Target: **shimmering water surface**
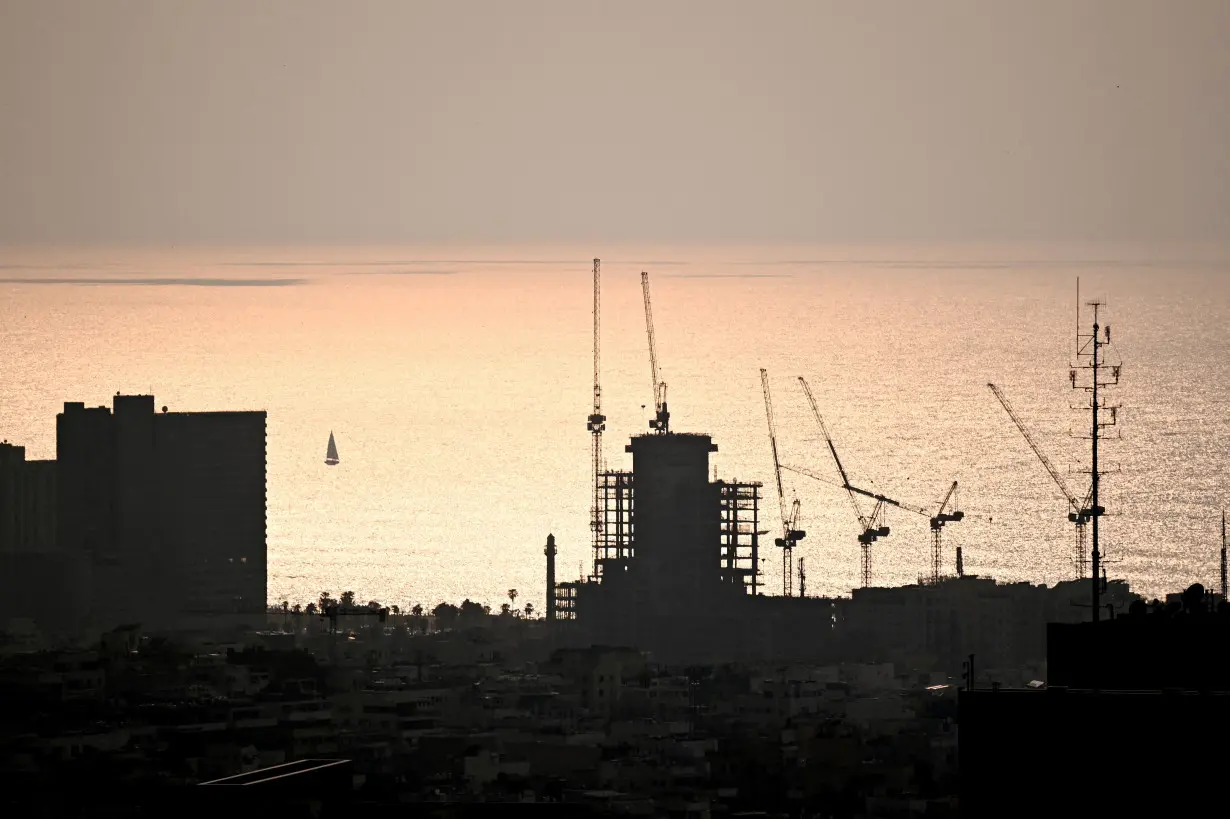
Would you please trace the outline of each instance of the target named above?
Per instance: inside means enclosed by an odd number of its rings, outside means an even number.
[[[638,273],[650,271],[659,352],[676,430],[713,433],[718,476],[766,482],[765,529],[777,515],[758,368],[770,369],[784,462],[836,475],[795,377],[809,378],[852,481],[929,508],[957,478],[965,520],[946,529],[946,564],[961,544],[967,572],[1050,583],[1072,576],[1073,530],[1056,488],[985,384],[998,383],[1075,491],[1087,488],[1087,414],[1069,408],[1085,399],[1068,386],[1068,365],[1074,361],[1076,278],[1085,298],[1104,298],[1124,379],[1115,391],[1122,439],[1106,443],[1104,546],[1112,572],[1152,595],[1217,578],[1220,509],[1228,490],[1230,264],[1206,254],[1111,249],[949,248],[519,248],[0,251],[0,437],[26,445],[29,458],[55,457],[55,415],[67,399],[107,405],[115,392],[152,393],[175,410],[261,409],[268,410],[269,600],[309,601],[327,589],[404,605],[471,598],[497,605],[516,587],[519,602],[543,606],[543,540],[552,531],[560,544],[560,578],[576,577],[588,561],[591,257],[603,257],[603,386],[608,466],[626,467],[625,439],[646,429],[652,395]],[[787,474],[787,492],[802,502],[809,594],[846,594],[858,581],[857,527],[847,499],[836,487]],[[886,586],[912,582],[929,567],[929,531],[925,517],[895,511],[887,517],[893,533],[874,546],[874,580]],[[780,590],[780,561],[768,546],[763,565],[767,590]],[[341,465],[323,464],[329,430],[336,433]]]

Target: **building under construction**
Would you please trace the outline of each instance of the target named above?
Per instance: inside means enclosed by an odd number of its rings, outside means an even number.
[[[912,668],[956,671],[965,656],[978,652],[990,666],[1015,667],[1044,658],[1044,624],[1098,616],[1103,604],[1121,611],[1135,599],[1125,583],[1110,588],[1098,568],[1096,431],[1114,422],[1114,411],[1095,391],[1118,382],[1119,368],[1097,355],[1109,341],[1109,329],[1099,336],[1096,309],[1092,335],[1077,335],[1092,351],[1094,476],[1089,500],[1082,505],[1059,478],[997,388],[991,388],[1064,491],[1079,527],[1092,520],[1094,572],[1050,589],[1026,583],[1003,584],[964,573],[958,547],[956,578],[941,574],[943,525],[964,518],[956,508],[956,480],[936,510],[916,507],[851,484],[807,381],[798,378],[859,520],[863,583],[850,599],[806,598],[801,560],[797,598],[792,587],[793,547],[806,534],[798,528],[798,500],[788,510],[783,493],[767,372],[761,371],[783,535],[767,543],[783,555],[782,595],[765,595],[761,582],[761,536],[770,533],[760,511],[761,483],[711,480],[710,454],[718,449],[710,435],[673,432],[657,355],[647,273],[641,273],[654,407],[648,433],[634,436],[624,450],[632,456],[631,471],[611,471],[604,462],[602,437],[605,428],[600,381],[600,262],[593,260],[593,408],[587,419],[592,454],[592,569],[587,579],[556,583],[554,538],[547,539],[547,617],[558,624],[555,634],[562,642],[633,646],[668,664],[742,661],[895,662]],[[879,516],[886,504],[930,518],[933,570],[915,586],[886,589],[871,586],[870,544],[890,532]],[[860,498],[876,502],[870,515],[860,510]],[[1082,609],[1076,597],[1092,601]],[[1098,421],[1098,409],[1111,419]]]
[[[641,273],[654,408],[648,434],[634,436],[624,450],[632,456],[632,471],[611,471],[605,467],[602,442],[606,419],[602,409],[601,370],[601,264],[593,259],[593,405],[586,424],[591,435],[592,481],[591,521],[593,559],[591,575],[583,581],[555,583],[556,547],[552,536],[547,541],[547,616],[561,624],[560,637],[584,644],[620,644],[648,650],[664,661],[728,660],[746,656],[775,656],[773,635],[799,632],[780,628],[768,609],[776,606],[760,594],[761,483],[710,480],[710,454],[718,449],[710,435],[672,432],[666,398],[667,386],[660,372],[654,334],[648,274]],[[804,643],[812,648],[825,643],[823,629],[833,627],[832,602],[815,599],[798,604],[816,612],[818,628]]]
[[[771,598],[760,595],[760,482],[710,480],[709,454],[718,449],[709,435],[660,431],[633,437],[624,450],[632,455],[632,471],[604,471],[599,477],[601,503],[592,573],[585,581],[558,583],[551,589],[554,618],[574,621],[571,630],[582,643],[636,645],[667,661],[730,660],[802,655],[819,659],[824,653],[833,624],[833,601],[816,598]],[[790,634],[809,631],[797,650],[789,648]],[[795,626],[779,629],[779,615],[791,617]],[[552,550],[548,548],[548,576],[553,575]]]

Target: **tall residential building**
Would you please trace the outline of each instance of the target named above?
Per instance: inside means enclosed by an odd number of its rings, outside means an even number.
[[[89,601],[91,597],[90,571],[86,561],[79,555],[57,549],[56,461],[25,460],[25,448],[0,441],[0,629],[7,630],[19,621],[32,621],[43,635],[75,636],[87,625]]]
[[[54,461],[26,460],[24,447],[0,441],[0,553],[29,552],[47,552],[55,549],[56,539],[56,465]]]
[[[156,629],[213,629],[260,619],[266,604],[266,412],[156,412],[153,395],[115,395],[112,407],[86,408],[82,402],[68,402],[57,419],[58,503],[58,535],[61,548],[88,556],[94,575],[93,620],[102,629],[129,622]]]

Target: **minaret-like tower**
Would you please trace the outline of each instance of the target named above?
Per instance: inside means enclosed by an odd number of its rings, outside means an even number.
[[[546,557],[546,620],[551,621],[556,620],[556,601],[555,597],[556,579],[555,565],[556,561],[557,549],[553,534],[548,534],[544,553]]]

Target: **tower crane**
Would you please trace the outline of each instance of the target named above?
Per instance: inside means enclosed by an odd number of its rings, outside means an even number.
[[[591,448],[593,480],[590,524],[592,532],[594,563],[594,578],[599,572],[598,557],[603,533],[601,483],[601,476],[603,469],[602,434],[605,428],[606,419],[601,408],[600,363],[600,259],[594,258],[592,272],[593,280],[593,409],[587,420],[587,428],[591,435]]]
[[[884,506],[890,506],[914,513],[928,518],[932,535],[932,564],[931,583],[939,583],[942,560],[942,535],[944,523],[963,521],[964,512],[956,509],[958,482],[954,480],[934,514],[923,508],[845,483],[834,482],[809,469],[782,464],[782,469],[845,489],[850,495],[852,504],[864,530],[858,539],[864,550],[864,586],[870,583],[868,547],[870,543],[889,534],[889,527],[880,525]],[[872,513],[864,518],[855,495],[865,496],[877,501]]]
[[[782,593],[784,597],[793,597],[793,549],[797,542],[805,537],[806,533],[798,528],[800,509],[800,501],[795,497],[788,514],[785,503],[775,431],[775,422],[767,370],[761,367],[760,372],[766,412],[782,526],[782,536],[775,539],[775,545],[782,549]],[[805,577],[801,557],[799,564],[800,580],[800,596],[803,596]]]
[[[942,500],[936,513],[930,519],[930,526],[932,534],[932,561],[931,580],[932,584],[938,584],[941,576],[942,554],[942,536],[944,524],[950,522],[958,522],[963,519],[964,513],[957,509],[957,496],[958,482],[954,480],[947,493]]]
[[[649,428],[661,433],[669,433],[669,413],[666,400],[667,386],[660,376],[657,356],[652,314],[648,273],[642,271],[641,278],[651,369],[655,411],[655,417],[650,421]]]
[[[888,536],[891,528],[881,522],[885,502],[890,502],[895,505],[901,505],[878,494],[856,488],[851,484],[836,452],[834,444],[821,415],[809,385],[803,377],[798,377],[818,425],[824,437],[841,479],[841,488],[845,489],[862,530],[857,539],[861,548],[861,584],[865,588],[871,585],[871,559],[870,546],[877,538]],[[857,495],[868,496],[876,501],[870,514],[865,516],[858,501]],[[820,480],[828,481],[809,471],[784,467]]]
[[[882,494],[859,488],[851,484],[838,456],[813,394],[806,380],[800,375],[799,379],[818,425],[825,439],[841,479],[840,487],[846,490],[863,531],[858,538],[862,551],[862,586],[869,587],[871,580],[871,564],[870,545],[877,539],[888,535],[891,529],[882,522],[884,506],[891,506],[915,513],[929,518],[932,535],[932,570],[931,577],[933,584],[939,580],[942,549],[942,535],[944,523],[957,522],[964,518],[964,513],[956,509],[956,495],[958,483],[954,481],[934,514],[920,507],[890,498]],[[875,505],[869,515],[863,516],[856,494],[875,500]],[[782,468],[826,482],[832,482],[808,470],[786,466]]]
[[[1086,572],[1086,526],[1093,514],[1091,506],[1091,494],[1083,501],[1079,501],[1067,486],[1058,472],[1036,442],[1024,423],[1016,413],[998,386],[989,382],[988,387],[992,391],[1028,444],[1068,502],[1070,510],[1068,516],[1069,521],[1075,524],[1077,536],[1076,555],[1076,566],[1078,579],[1084,579]]]

